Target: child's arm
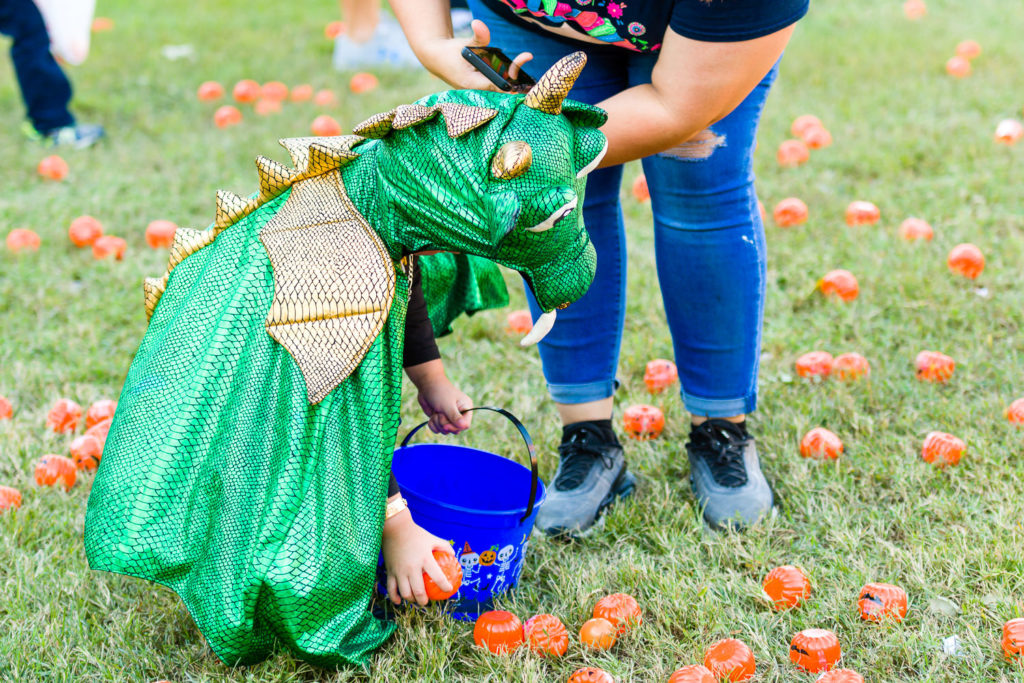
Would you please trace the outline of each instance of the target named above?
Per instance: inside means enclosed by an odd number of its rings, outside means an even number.
[[[422,574],[427,573],[442,591],[448,592],[453,588],[433,556],[433,550],[454,554],[451,545],[415,524],[407,508],[385,520],[382,539],[382,552],[387,573],[387,594],[394,604],[400,604],[401,600],[414,600],[421,605],[428,604]],[[390,502],[399,498],[400,494],[388,498]]]
[[[412,287],[406,322],[403,365],[407,374],[418,390],[419,404],[430,420],[429,427],[434,433],[448,434],[461,432],[470,426],[471,416],[462,412],[474,406],[471,399],[453,385],[447,377],[434,338],[423,293],[418,258],[414,256]]]

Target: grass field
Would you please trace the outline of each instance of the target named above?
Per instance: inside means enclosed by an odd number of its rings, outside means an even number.
[[[100,3],[98,13],[115,19],[114,31],[94,35],[92,56],[73,70],[78,116],[105,124],[111,139],[86,152],[61,152],[72,168],[65,183],[41,182],[34,167],[46,153],[17,134],[23,111],[8,60],[0,60],[0,234],[26,226],[43,236],[40,252],[16,255],[0,248],[0,392],[15,404],[14,420],[0,422],[0,482],[24,492],[21,510],[0,514],[0,681],[562,681],[583,664],[601,666],[622,682],[663,681],[678,666],[699,662],[709,643],[730,635],[747,641],[758,659],[758,681],[814,681],[788,663],[788,640],[803,627],[832,628],[842,641],[845,665],[873,681],[1024,681],[1024,672],[1003,662],[998,642],[1003,621],[1024,615],[1024,436],[1001,417],[1006,404],[1024,394],[1024,191],[1024,143],[1008,149],[991,140],[1000,119],[1021,116],[1024,14],[1001,0],[932,0],[924,21],[906,21],[898,0],[816,0],[791,43],[762,122],[757,163],[759,193],[768,211],[784,196],[799,196],[811,207],[809,223],[786,231],[768,222],[769,272],[759,409],[753,419],[765,470],[780,503],[777,517],[743,535],[704,532],[687,483],[686,416],[676,395],[648,396],[641,379],[646,360],[672,355],[654,273],[649,206],[636,203],[625,188],[632,273],[616,413],[630,403],[653,402],[665,411],[669,424],[662,439],[627,443],[627,460],[642,479],[636,497],[610,514],[603,530],[570,547],[534,536],[519,592],[501,604],[521,616],[551,611],[576,631],[599,596],[620,590],[634,594],[645,610],[643,627],[606,653],[588,654],[575,642],[561,661],[546,661],[524,652],[497,658],[473,647],[470,628],[427,611],[403,611],[398,634],[374,658],[371,672],[316,670],[283,654],[257,666],[232,671],[217,661],[174,594],[143,581],[88,572],[81,541],[90,475],[68,493],[34,486],[32,464],[45,453],[66,453],[71,438],[44,430],[46,410],[61,395],[82,403],[116,397],[145,326],[140,279],[163,272],[166,254],[146,248],[142,230],[156,217],[199,228],[212,221],[215,189],[249,192],[256,188],[255,155],[287,160],[276,139],[307,134],[317,107],[287,103],[284,113],[263,118],[248,109],[242,125],[222,131],[211,125],[213,106],[196,102],[195,89],[203,80],[273,79],[336,89],[340,103],[327,110],[347,129],[369,115],[443,87],[424,73],[381,74],[381,88],[358,97],[347,92],[348,75],[332,72],[323,27],[337,6],[232,0],[192,4],[118,0]],[[523,418],[539,445],[544,477],[554,471],[559,430],[534,350],[524,351],[503,330],[506,311],[490,311],[463,322],[441,345],[450,374],[479,404],[503,405]],[[870,381],[809,383],[794,376],[794,358],[812,349],[862,352],[873,365]],[[774,155],[794,116],[818,114],[836,140],[799,169],[779,169]],[[859,622],[855,608],[856,592],[865,581],[895,582],[907,589],[912,607],[903,624],[878,626]],[[759,599],[761,579],[770,568],[789,563],[804,566],[815,588],[809,603],[780,615]],[[125,261],[97,261],[68,243],[66,226],[78,214],[92,214],[129,244]],[[962,465],[942,472],[920,461],[920,443],[931,429],[953,432],[969,443]],[[861,297],[846,305],[822,301],[814,292],[815,280],[832,268],[847,268],[860,279]],[[799,437],[819,424],[841,435],[845,456],[828,464],[798,457]],[[912,359],[922,349],[944,350],[959,363],[953,379],[945,386],[916,382]],[[974,283],[949,273],[944,262],[949,248],[965,240],[980,245],[988,262]],[[461,441],[516,453],[516,435],[496,418],[481,417]],[[970,78],[954,81],[942,69],[958,41],[977,39],[985,49]],[[848,228],[842,211],[854,198],[874,201],[882,210],[878,226]],[[915,214],[936,227],[933,243],[904,243],[895,236],[899,221]],[[195,60],[163,58],[162,45],[194,45]],[[953,634],[962,639],[962,657],[944,656],[940,642]],[[402,415],[407,424],[419,418],[411,390]],[[522,293],[511,276],[513,307],[523,307]]]

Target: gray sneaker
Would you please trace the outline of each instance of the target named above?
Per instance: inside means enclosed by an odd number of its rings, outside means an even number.
[[[710,526],[717,529],[726,526],[741,528],[755,524],[773,508],[773,493],[760,468],[754,439],[740,426],[721,419],[710,419],[691,430],[691,440],[686,445],[691,471],[690,480],[698,503],[703,509],[704,518]]]
[[[635,476],[627,470],[622,448],[615,437],[608,441],[601,430],[587,423],[578,423],[565,428],[559,449],[560,463],[552,483],[548,488],[547,497],[536,518],[536,527],[550,535],[578,536],[592,527],[606,508],[617,498],[629,496],[635,487]]]

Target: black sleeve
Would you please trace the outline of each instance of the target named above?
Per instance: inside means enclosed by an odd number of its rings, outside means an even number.
[[[401,492],[398,485],[393,473],[390,476],[389,487],[387,497],[389,498]]]
[[[809,0],[676,0],[670,20],[670,28],[682,36],[695,40],[710,42],[736,42],[755,39],[778,31],[794,23],[805,15],[809,6]]]
[[[436,344],[422,288],[422,278],[417,257],[413,257],[413,275],[411,293],[406,319],[403,360],[403,367],[408,367],[440,358],[440,354]]]

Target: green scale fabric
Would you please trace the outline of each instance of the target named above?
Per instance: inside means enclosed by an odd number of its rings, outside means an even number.
[[[146,578],[172,588],[180,597],[216,654],[227,664],[255,663],[281,644],[302,659],[321,666],[366,665],[368,654],[388,637],[393,627],[374,618],[368,609],[374,591],[391,460],[399,421],[404,326],[409,291],[403,255],[429,249],[454,251],[500,263],[523,274],[545,311],[577,300],[591,283],[597,261],[580,217],[586,176],[604,148],[602,111],[564,98],[586,58],[579,52],[554,65],[528,96],[453,90],[374,117],[354,130],[361,137],[283,140],[297,168],[257,160],[262,179],[259,198],[219,197],[218,216],[235,216],[222,231],[179,231],[167,281],[147,282],[147,305],[155,306],[148,330],[130,368],[92,489],[85,524],[85,549],[92,568]],[[455,257],[430,297],[445,296],[439,321],[492,300],[500,276],[497,267]],[[375,276],[338,230],[354,225],[347,201],[379,240]],[[360,319],[364,307],[390,300],[379,333],[326,332],[317,338],[319,326]],[[282,310],[305,326],[281,344],[271,336],[271,318]],[[312,356],[338,381],[310,389]],[[350,374],[337,374],[329,362],[342,356],[356,363]],[[532,162],[522,163],[525,143],[532,147]]]
[[[186,258],[174,271],[126,380],[89,501],[85,541],[91,567],[146,578],[172,588],[179,595],[215,653],[227,664],[246,664],[266,658],[277,639],[308,661],[327,666],[346,661],[359,663],[389,636],[394,627],[373,618],[367,608],[375,580],[390,464],[399,418],[406,278],[400,274],[390,317],[357,370],[315,407],[308,404],[304,379],[287,351],[269,337],[263,323],[274,291],[271,264],[256,234],[287,197],[287,193],[221,233],[213,244]]]
[[[495,264],[479,257],[463,254],[439,253],[417,257],[422,279],[422,286],[434,335],[440,337],[452,333],[452,323],[463,314],[471,315],[479,311],[504,307],[509,303],[508,292],[501,272]]]

